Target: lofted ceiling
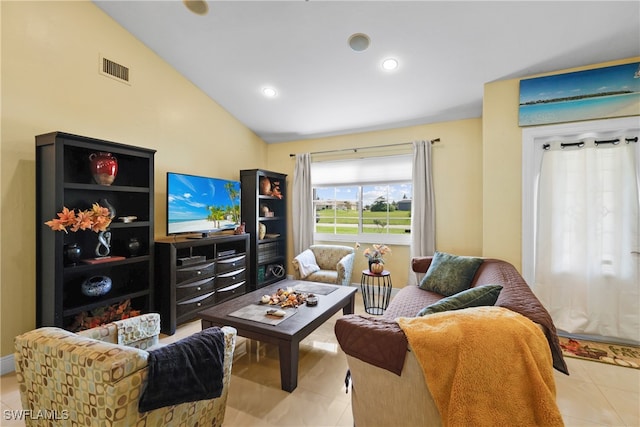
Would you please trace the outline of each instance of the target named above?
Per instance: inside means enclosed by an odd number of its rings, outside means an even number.
[[[267,142],[280,142],[470,118],[481,117],[484,83],[631,57],[640,55],[640,2],[636,1],[496,1],[293,1],[199,1],[193,4],[209,8],[205,15],[193,14],[181,0],[145,1],[106,0],[94,3],[236,118]],[[367,34],[371,42],[365,51],[354,51],[347,41],[355,32]],[[381,61],[389,56],[398,59],[399,67],[393,71],[383,71]],[[261,91],[268,85],[278,92],[274,98],[266,98]]]

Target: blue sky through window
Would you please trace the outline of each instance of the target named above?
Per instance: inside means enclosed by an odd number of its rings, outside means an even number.
[[[363,198],[365,206],[370,204],[378,198],[382,196],[390,203],[397,202],[406,198],[411,200],[412,190],[411,183],[399,183],[397,184],[391,184],[369,185],[363,186]],[[356,202],[359,197],[359,186],[345,186],[343,187],[332,187],[316,188],[316,196],[318,200],[335,200]]]

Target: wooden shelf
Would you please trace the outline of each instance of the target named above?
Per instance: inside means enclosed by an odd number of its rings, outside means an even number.
[[[246,230],[250,235],[250,242],[251,250],[249,283],[252,290],[258,289],[272,283],[286,279],[286,275],[282,277],[266,277],[266,270],[271,265],[281,265],[286,269],[287,263],[286,242],[288,221],[287,216],[287,184],[286,180],[287,175],[271,171],[255,169],[255,170],[241,170],[242,200],[241,211]],[[267,179],[271,189],[277,181],[281,198],[265,194],[260,184]],[[266,234],[278,234],[280,237],[259,239],[259,231],[260,225],[266,226]],[[265,207],[269,212],[273,212],[273,216],[263,216]]]
[[[69,328],[77,314],[131,299],[133,308],[145,312],[154,310],[153,226],[154,210],[154,150],[60,132],[54,132],[36,136],[36,227],[37,233],[36,252],[36,327],[51,326]],[[110,255],[124,258],[113,261],[90,264],[67,265],[64,253],[65,245],[76,244],[81,250],[81,259],[94,256],[97,244],[97,233],[88,230],[67,233],[53,231],[43,223],[55,217],[65,207],[72,209],[88,209],[95,203],[105,199],[116,209],[116,217],[107,230],[111,232],[111,246]],[[109,152],[118,160],[118,172],[112,185],[101,185],[94,182],[90,167],[89,155],[100,152]],[[105,275],[113,280],[112,290],[106,295],[94,299],[81,294],[81,283],[96,275]],[[134,237],[140,244],[138,256],[128,253],[127,244]],[[117,216],[137,216],[141,220],[129,223],[117,222]]]

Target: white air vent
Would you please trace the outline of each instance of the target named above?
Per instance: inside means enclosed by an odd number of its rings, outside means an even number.
[[[101,56],[100,57],[100,73],[106,76],[127,84],[130,84],[130,72],[129,68],[116,62]]]

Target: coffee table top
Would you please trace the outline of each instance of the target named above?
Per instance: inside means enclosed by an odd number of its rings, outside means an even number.
[[[290,339],[295,336],[300,337],[306,336],[327,320],[340,309],[346,306],[357,291],[356,287],[341,286],[312,282],[292,280],[283,280],[209,308],[199,313],[198,318],[223,326],[231,326],[237,329],[241,336],[241,331],[258,333],[281,339]],[[330,293],[325,295],[314,293],[318,298],[318,304],[314,306],[301,305],[297,308],[287,308],[281,309],[286,312],[290,310],[296,310],[296,314],[289,317],[276,325],[268,324],[228,315],[251,304],[259,304],[262,296],[274,294],[279,289],[295,288],[296,286],[305,287],[309,289],[315,286],[321,286],[317,289],[335,289]],[[268,309],[277,308],[280,306],[263,304],[265,314]]]

